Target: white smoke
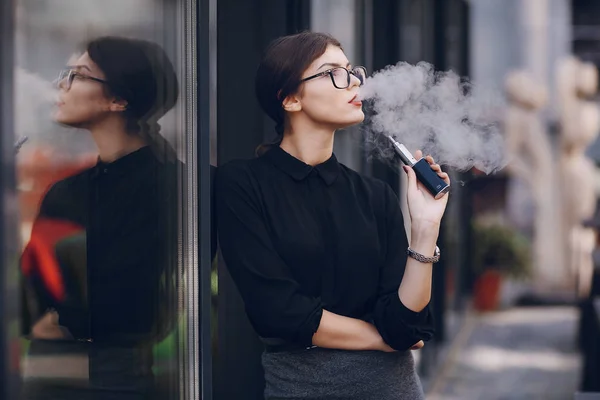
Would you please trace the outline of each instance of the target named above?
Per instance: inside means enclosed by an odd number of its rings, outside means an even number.
[[[15,112],[16,113],[15,124],[16,136],[24,136],[35,137],[40,135],[40,131],[47,128],[50,122],[49,115],[49,109],[56,98],[56,90],[51,82],[44,79],[40,76],[18,67],[15,67],[14,74]]]
[[[63,126],[54,122],[52,115],[55,110],[55,103],[58,93],[57,89],[54,83],[31,71],[16,66],[14,74],[15,120],[15,142],[26,136],[30,140],[23,146],[23,154],[41,145],[50,147],[65,154],[79,155],[85,152],[95,151],[95,145],[90,135],[82,135],[82,130]]]
[[[476,87],[453,72],[436,72],[431,64],[423,62],[416,65],[401,62],[394,66],[390,66],[369,78],[361,89],[360,97],[370,103],[374,113],[368,127],[370,143],[380,156],[388,157],[392,154],[389,149],[389,145],[382,134],[391,135],[404,144],[412,151],[420,149],[426,154],[431,154],[438,163],[460,170],[467,170],[474,166],[487,174],[506,166],[505,148],[499,122],[504,108],[504,97],[499,94]]]

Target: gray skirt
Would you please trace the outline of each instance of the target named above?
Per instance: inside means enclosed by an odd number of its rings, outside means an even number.
[[[423,400],[424,396],[420,381],[416,373],[414,360],[411,351],[391,353],[376,351],[351,351],[314,348],[314,349],[283,352],[263,353],[262,360],[266,379],[265,400],[301,399],[306,400],[323,400],[336,399],[353,400]]]

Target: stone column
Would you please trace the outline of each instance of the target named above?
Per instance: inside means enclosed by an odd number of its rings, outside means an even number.
[[[542,293],[561,285],[564,278],[564,250],[561,220],[558,214],[557,176],[553,166],[554,160],[552,147],[545,126],[539,112],[546,106],[548,97],[547,88],[530,74],[523,71],[514,71],[507,76],[505,89],[509,101],[505,119],[505,130],[507,149],[511,158],[507,170],[514,178],[523,182],[528,195],[532,198],[534,210],[532,218],[533,231],[532,240],[532,249],[534,273],[533,280],[535,292]]]
[[[595,66],[589,63],[583,63],[573,57],[567,57],[560,63],[557,72],[557,90],[559,94],[559,113],[560,123],[559,164],[562,208],[561,213],[563,221],[563,237],[567,247],[567,259],[566,270],[570,275],[571,282],[575,286],[575,280],[589,272],[593,266],[591,256],[594,246],[593,231],[582,226],[583,220],[591,218],[594,214],[596,199],[594,176],[596,172],[594,164],[585,154],[588,147],[597,137],[600,126],[600,114],[596,103],[588,99],[596,93],[598,84],[598,74]]]

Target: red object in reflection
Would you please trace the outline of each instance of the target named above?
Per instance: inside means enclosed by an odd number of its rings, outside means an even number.
[[[86,152],[76,156],[69,155],[51,146],[34,146],[30,144],[17,155],[18,198],[21,217],[20,219],[22,228],[27,228],[31,223],[31,235],[22,255],[21,266],[23,275],[27,278],[38,276],[51,297],[58,301],[65,300],[65,285],[55,247],[58,242],[66,237],[82,232],[83,227],[66,220],[37,217],[42,198],[51,186],[58,181],[78,173],[93,166],[97,161],[97,153],[91,152]]]
[[[18,196],[22,223],[31,223],[37,214],[42,199],[48,188],[58,181],[78,173],[93,166],[97,161],[97,153],[91,152],[87,152],[77,156],[70,156],[60,155],[59,152],[49,147],[39,147],[34,149],[24,150],[18,155],[17,173],[19,186]]]
[[[22,271],[25,277],[31,277],[34,273],[39,275],[46,289],[55,301],[64,301],[65,293],[65,286],[59,263],[56,257],[55,246],[60,240],[83,231],[83,227],[72,222],[57,219],[41,218],[37,218],[33,225],[30,240],[25,249],[22,256],[21,265]]]

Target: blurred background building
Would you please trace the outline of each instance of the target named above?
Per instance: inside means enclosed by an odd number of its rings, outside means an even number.
[[[182,250],[180,262],[186,284],[178,308],[171,311],[182,315],[180,328],[156,350],[158,376],[164,376],[168,399],[261,399],[264,385],[260,360],[262,345],[248,322],[241,299],[221,259],[211,265],[206,252],[210,236],[208,167],[237,158],[252,158],[257,145],[273,136],[273,124],[261,111],[254,95],[254,74],[264,47],[276,37],[308,29],[330,33],[340,40],[350,61],[373,72],[400,61],[432,63],[437,70],[450,70],[505,95],[507,106],[499,120],[514,160],[507,168],[489,176],[476,170],[451,172],[455,183],[440,237],[443,260],[435,266],[433,298],[437,337],[414,355],[429,399],[573,398],[575,391],[600,391],[600,325],[598,268],[594,263],[596,232],[583,221],[594,218],[594,208],[599,192],[600,143],[598,139],[597,67],[600,63],[600,4],[593,0],[94,0],[18,0],[0,5],[0,74],[3,87],[0,108],[2,170],[0,203],[4,220],[0,227],[2,277],[0,281],[0,398],[9,399],[23,363],[18,336],[18,268],[15,262],[27,238],[41,197],[50,183],[95,162],[95,148],[86,133],[53,126],[48,117],[53,94],[51,82],[81,42],[101,34],[122,35],[153,40],[164,46],[179,72],[182,95],[177,107],[162,119],[163,133],[187,164],[181,176],[180,207]],[[356,127],[336,135],[335,153],[341,162],[358,171],[385,180],[401,195],[404,182],[396,170],[370,157],[364,150],[364,128]],[[15,156],[14,142],[22,135],[30,139]]]

